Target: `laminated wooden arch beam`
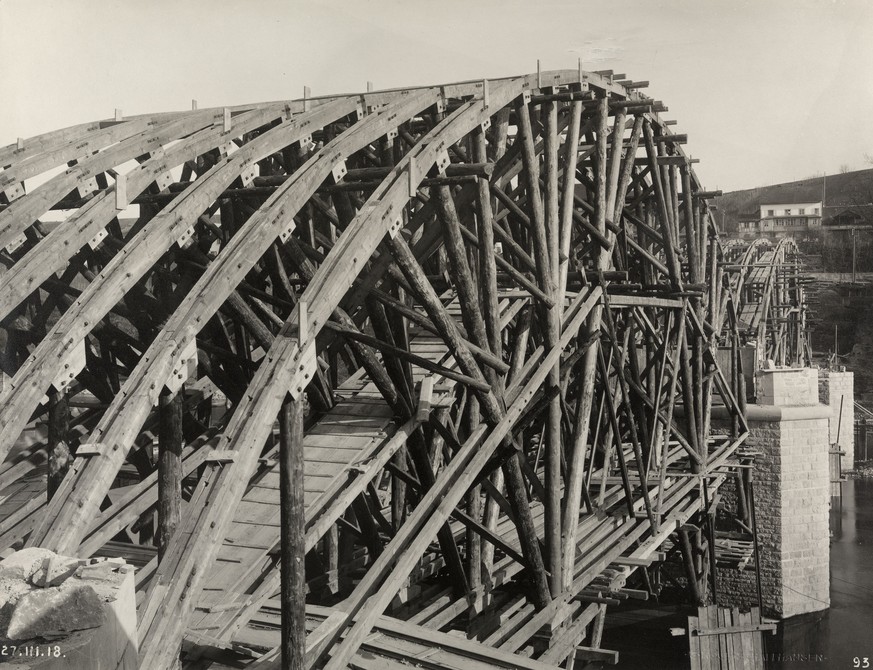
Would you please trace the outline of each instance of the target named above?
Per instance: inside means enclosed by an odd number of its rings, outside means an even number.
[[[63,267],[84,245],[106,228],[117,214],[113,193],[107,191],[99,194],[74,213],[67,221],[69,225],[59,226],[42,239],[0,278],[0,315],[5,316],[15,307],[37,286]],[[128,201],[143,192],[162,174],[166,174],[169,170],[229,141],[220,126],[213,125],[184,138],[172,148],[157,152],[128,175],[126,185]],[[250,131],[281,117],[282,111],[267,109],[244,114],[237,122],[237,131],[243,133]],[[25,216],[12,219],[10,234],[20,234],[23,228],[47,211],[44,200],[41,207]],[[62,188],[53,190],[57,198]],[[12,211],[11,206],[0,217]],[[43,187],[51,187],[53,179]]]
[[[21,388],[0,411],[0,445],[0,454],[4,454],[15,438],[5,439],[6,435],[22,430],[21,420],[29,416],[46,386],[44,381],[64,359],[71,343],[84,337],[90,329],[141,276],[195,223],[202,212],[209,207],[246,166],[294,142],[307,132],[299,117],[295,117],[254,139],[232,156],[216,165],[192,186],[187,197],[176,201],[147,224],[140,233],[124,247],[55,326],[53,330],[58,336],[49,335],[13,379],[12,384]],[[342,109],[332,120],[348,113],[348,109]],[[316,110],[313,115],[324,114]]]
[[[99,431],[110,436],[113,443],[119,447],[113,460],[104,459],[87,478],[89,495],[86,504],[78,509],[73,519],[61,516],[54,522],[54,530],[46,529],[45,536],[38,532],[33,540],[70,551],[75,549],[87,523],[115,476],[133,437],[130,426],[140,426],[152,407],[151,389],[163,387],[174,366],[179,364],[183,342],[192,341],[199,327],[205,324],[254,264],[287,227],[292,218],[344,156],[384,134],[388,117],[396,113],[404,114],[403,108],[431,104],[428,99],[417,103],[409,102],[369,117],[348,137],[343,136],[304,166],[270,198],[214,261],[150,347],[139,367],[128,380],[119,397],[105,415]],[[349,102],[344,102],[337,113],[349,113]]]
[[[76,163],[59,175],[29,192],[28,197],[16,200],[0,214],[0,246],[7,247],[8,240],[21,232],[21,227],[37,219],[73,190],[82,188],[81,184],[89,182],[97,176],[138,157],[155,152],[163,153],[162,142],[168,137],[184,138],[215,123],[214,115],[204,113],[158,125],[142,123],[131,129],[132,134],[123,137],[103,138],[110,141],[109,145],[101,151],[92,154],[88,146],[83,147]],[[6,179],[15,181],[23,178],[11,170],[1,173]],[[58,164],[59,160],[55,159],[43,165],[50,168]]]

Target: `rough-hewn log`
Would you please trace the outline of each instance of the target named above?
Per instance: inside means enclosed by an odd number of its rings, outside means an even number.
[[[47,446],[48,454],[47,494],[50,500],[60,486],[69,468],[72,456],[68,440],[69,436],[70,422],[69,407],[65,393],[54,390],[49,391],[48,442]]]
[[[283,668],[303,668],[306,642],[305,615],[301,603],[305,602],[306,587],[304,565],[304,503],[303,499],[304,479],[303,433],[304,403],[289,396],[285,401],[279,414],[280,440],[280,480],[281,570],[282,640],[281,651]]]
[[[183,411],[183,391],[172,394],[166,391],[161,392],[159,403],[158,466],[158,517],[157,542],[159,561],[164,555],[171,539],[181,521],[182,489]]]

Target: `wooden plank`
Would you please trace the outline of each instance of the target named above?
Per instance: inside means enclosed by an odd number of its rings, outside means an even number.
[[[341,438],[316,434],[312,433],[308,433],[304,440],[304,447],[330,448],[355,451],[359,451],[373,443],[373,438],[369,436],[355,435],[348,435]]]
[[[764,623],[760,624],[752,624],[748,626],[744,626],[740,625],[736,626],[720,626],[710,629],[702,629],[698,631],[698,636],[717,636],[721,635],[745,632],[758,632],[776,629],[776,624],[771,624]]]
[[[619,662],[619,652],[602,648],[595,649],[588,647],[576,646],[574,657],[577,662],[595,662],[604,663],[610,665],[617,665]]]
[[[548,650],[540,656],[540,661],[557,664],[575,652],[577,658],[581,658],[578,651],[591,652],[592,657],[597,655],[593,653],[600,648],[606,605],[593,603],[583,607],[581,602],[578,607],[581,612],[570,615],[567,624],[562,631],[554,633],[550,641]],[[604,660],[608,663],[613,664],[617,663],[618,653],[608,650],[603,650],[604,654],[599,660]],[[588,625],[594,619],[587,646],[581,646],[577,643],[586,638],[585,631]],[[590,660],[598,660],[597,657]]]
[[[353,402],[345,401],[339,403],[329,412],[329,416],[363,416],[375,418],[378,417],[389,419],[393,417],[393,412],[387,404],[376,402],[367,401],[365,398],[357,399]]]
[[[272,469],[256,479],[253,486],[261,488],[278,490],[280,485],[279,473],[278,472],[278,467],[274,465]]]
[[[741,635],[734,632],[734,634],[729,635],[731,650],[731,670],[743,670],[743,653]],[[730,612],[730,618],[731,626],[740,626],[739,611],[738,607],[733,607]]]
[[[304,486],[307,492],[323,492],[329,490],[336,479],[336,476],[321,474],[312,474],[306,477]]]
[[[720,642],[718,637],[712,637],[709,648],[710,652],[710,665],[713,670],[722,670],[722,663]],[[706,608],[709,625],[716,627],[718,624],[718,608],[715,604]]]
[[[394,635],[402,636],[407,639],[413,639],[427,647],[437,647],[455,652],[469,663],[482,663],[487,665],[524,670],[548,670],[551,666],[515,654],[511,654],[493,649],[461,637],[446,634],[416,626],[388,617],[380,617],[376,625],[376,630]]]
[[[731,666],[730,652],[731,648],[728,643],[729,641],[729,635],[722,633],[717,636],[719,650],[720,668],[723,670],[730,670]],[[716,610],[717,622],[720,629],[726,628],[725,617],[726,609],[713,605]]]
[[[752,637],[754,658],[753,661],[753,666],[756,670],[761,669],[763,670],[764,665],[763,658],[763,647],[762,632],[751,633]],[[761,620],[760,611],[758,607],[752,607],[750,612],[751,618],[751,622],[754,624],[759,624]]]
[[[278,522],[278,496],[275,501],[270,499],[264,503],[248,498],[240,503],[236,511],[235,519],[240,522],[257,523]]]
[[[384,433],[384,426],[373,426],[369,427],[361,425],[348,427],[343,425],[329,423],[327,424],[319,424],[311,429],[308,433],[310,435],[335,436],[333,435],[344,436],[363,437],[368,438],[381,437]]]
[[[333,411],[326,416],[326,420],[319,422],[319,425],[324,425],[339,426],[352,435],[356,434],[360,430],[368,431],[371,430],[380,430],[390,423],[390,417],[380,416],[369,416],[365,414],[344,414],[338,411]]]
[[[307,478],[314,477],[328,477],[332,478],[341,477],[347,477],[350,471],[349,463],[325,461],[306,460],[304,466],[304,471]]]
[[[713,664],[713,658],[711,649],[713,641],[711,637],[698,637],[700,652],[700,664],[702,670],[718,670],[718,666]],[[700,626],[709,626],[709,619],[708,608],[704,607],[698,607],[698,620]]]
[[[245,563],[258,557],[264,552],[253,547],[241,546],[232,546],[224,543],[221,552],[222,555],[216,560],[219,561],[238,563]]]
[[[699,627],[699,617],[688,617],[688,624],[689,656],[691,670],[703,670],[701,646],[700,638],[695,634]]]
[[[754,642],[753,637],[756,633],[748,632],[740,633],[742,653],[742,666],[743,670],[754,670],[755,666],[754,653]],[[752,625],[752,619],[750,613],[740,613],[740,625],[745,627]]]
[[[304,450],[305,457],[308,462],[335,463],[333,464],[346,465],[358,461],[362,453],[362,449],[352,449],[344,448],[340,449],[316,447],[306,447]],[[368,441],[367,445],[371,444]]]

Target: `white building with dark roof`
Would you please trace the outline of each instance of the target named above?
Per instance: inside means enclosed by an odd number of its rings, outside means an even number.
[[[811,230],[818,230],[822,224],[822,201],[808,201],[789,203],[764,203],[759,205],[757,216],[744,216],[738,224],[738,232],[743,236],[778,235],[782,233],[801,233]]]

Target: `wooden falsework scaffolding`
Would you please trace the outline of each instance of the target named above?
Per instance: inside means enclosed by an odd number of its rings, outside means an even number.
[[[740,347],[752,336],[745,312],[752,282],[765,283],[776,358],[790,363],[803,351],[803,330],[790,317],[792,271],[780,251],[761,261],[771,270],[753,278],[758,252],[723,247],[683,143],[659,114],[664,105],[639,93],[644,84],[579,69],[457,84],[113,119],[72,127],[0,148],[0,297],[2,386],[0,390],[0,484],[9,489],[47,466],[51,489],[20,489],[15,506],[0,509],[0,547],[40,546],[73,556],[122,555],[138,565],[141,667],[154,669],[222,663],[280,668],[282,653],[308,668],[461,667],[547,668],[615,658],[599,646],[607,604],[645,593],[626,586],[632,574],[658,560],[660,547],[688,523],[705,523],[720,484],[734,474],[746,429]],[[721,405],[729,420],[714,430],[711,407]],[[729,365],[719,367],[719,348],[733,350]]]

